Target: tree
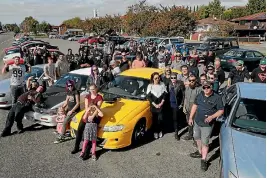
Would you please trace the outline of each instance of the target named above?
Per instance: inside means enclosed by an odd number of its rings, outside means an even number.
[[[199,6],[197,4],[196,11],[200,10],[199,9]]]
[[[209,7],[204,5],[203,5],[199,7],[198,10],[195,15],[196,15],[196,19],[199,19],[197,20],[202,19],[209,17],[210,13],[209,11]]]
[[[223,12],[222,19],[226,20],[230,20],[233,19],[233,13],[232,9],[227,9],[229,10],[226,10]]]
[[[20,29],[17,24],[5,24],[4,27],[4,29],[8,31],[12,31],[16,33],[19,33],[20,31]]]
[[[64,23],[67,27],[72,28],[81,28],[82,24],[82,19],[81,21],[80,17],[74,17],[74,18],[63,21],[63,25]]]
[[[236,8],[231,8],[232,14],[232,19],[242,17],[248,15],[248,11],[247,8],[241,7],[234,7]]]
[[[43,23],[38,24],[37,28],[38,32],[48,33],[50,31],[51,27],[51,25],[45,21],[41,22]]]
[[[221,1],[219,0],[214,0],[210,2],[208,6],[209,14],[209,16],[214,16],[218,18],[223,14],[224,7],[221,6]]]
[[[266,9],[266,0],[249,0],[247,6],[247,7],[249,14],[253,14],[261,12],[264,12]]]
[[[196,12],[196,7],[194,5],[193,12]]]
[[[191,13],[192,11],[192,7],[190,5],[189,10]]]
[[[26,32],[34,32],[36,35],[37,31],[37,27],[39,23],[38,21],[31,16],[27,17],[25,17],[25,18],[21,24],[21,28],[24,32],[28,33]]]

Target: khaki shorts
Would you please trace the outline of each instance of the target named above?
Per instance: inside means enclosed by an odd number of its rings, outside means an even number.
[[[213,126],[209,127],[202,127],[196,124],[198,123],[194,122],[193,134],[194,140],[201,140],[202,144],[203,145],[208,146],[209,144],[209,140],[212,132]]]

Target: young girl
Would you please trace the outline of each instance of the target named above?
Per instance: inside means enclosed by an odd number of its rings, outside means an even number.
[[[84,118],[86,118],[86,123],[84,131],[84,140],[81,155],[80,153],[80,157],[84,160],[88,158],[86,158],[88,154],[89,153],[84,153],[89,151],[88,148],[89,148],[88,145],[89,141],[92,141],[92,151],[91,149],[92,156],[92,160],[96,161],[96,148],[97,130],[97,124],[99,117],[103,117],[103,114],[101,110],[95,105],[91,104],[84,114]]]
[[[66,112],[63,107],[59,107],[58,110],[56,119],[57,125],[56,130],[57,134],[61,133],[62,131],[62,127],[64,120],[66,116]]]

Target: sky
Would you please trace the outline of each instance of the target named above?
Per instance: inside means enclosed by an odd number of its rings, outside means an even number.
[[[75,17],[79,17],[82,19],[89,18],[93,17],[93,10],[97,8],[99,12],[99,16],[104,16],[107,14],[111,15],[114,14],[123,14],[127,11],[127,7],[134,4],[139,2],[139,0],[23,0],[0,0],[0,20],[3,24],[10,23],[15,23],[19,24],[23,21],[26,16],[32,16],[39,21],[46,21],[53,25],[60,25],[64,20],[69,19]],[[211,1],[209,0],[147,0],[147,3],[151,5],[157,5],[161,4],[165,6],[178,5],[191,6],[198,5],[207,4]],[[221,0],[223,6],[229,7],[234,6],[241,6],[246,4],[248,0]]]

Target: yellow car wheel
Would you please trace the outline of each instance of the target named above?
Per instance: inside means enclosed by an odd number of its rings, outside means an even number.
[[[136,125],[133,132],[132,137],[132,145],[135,145],[139,143],[144,140],[146,129],[145,131],[146,127],[146,121],[143,117],[143,119],[139,120]]]

